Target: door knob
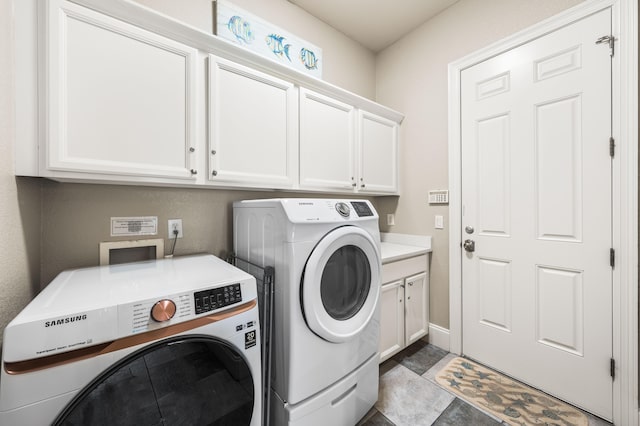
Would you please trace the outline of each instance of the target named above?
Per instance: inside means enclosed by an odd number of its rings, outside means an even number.
[[[471,226],[466,226],[465,228],[465,232],[468,234],[473,234],[474,232],[474,228]]]
[[[464,249],[468,252],[474,252],[475,250],[475,241],[470,239],[468,239],[464,241],[463,245]]]

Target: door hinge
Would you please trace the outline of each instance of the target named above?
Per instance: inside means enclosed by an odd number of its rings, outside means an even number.
[[[612,157],[613,158],[615,154],[615,141],[613,137],[610,137],[609,142],[609,151],[610,157]]]
[[[615,250],[614,248],[610,248],[610,265],[613,269],[615,266]]]
[[[610,51],[610,56],[613,57],[614,55],[614,51],[615,37],[614,37],[610,35],[606,35],[608,36],[603,36],[597,39],[595,43],[598,44],[602,44],[606,43],[609,45]]]
[[[610,361],[610,374],[613,380],[614,378],[615,380],[615,359],[611,358]]]

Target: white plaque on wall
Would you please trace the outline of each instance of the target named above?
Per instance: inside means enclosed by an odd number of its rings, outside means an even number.
[[[157,235],[157,230],[158,218],[154,216],[147,217],[111,217],[111,236],[126,236],[149,235]]]

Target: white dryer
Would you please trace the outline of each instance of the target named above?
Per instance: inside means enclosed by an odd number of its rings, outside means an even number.
[[[210,254],[65,271],[52,281],[5,329],[0,380],[0,425],[36,425],[53,424],[86,425],[109,424],[215,424],[261,425],[262,406],[260,344],[256,287],[255,278]]]
[[[362,200],[302,199],[243,200],[234,204],[234,248],[238,257],[260,266],[275,266],[274,324],[271,423],[275,425],[354,425],[376,402],[378,395],[378,376],[379,300],[381,263],[378,216],[370,202]]]

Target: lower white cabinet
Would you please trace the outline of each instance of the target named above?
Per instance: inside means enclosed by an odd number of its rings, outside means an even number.
[[[379,350],[380,354],[380,362],[384,361],[407,346],[428,334],[429,279],[428,278],[428,259],[426,254],[394,262],[383,264],[382,271],[381,303],[380,336]]]

